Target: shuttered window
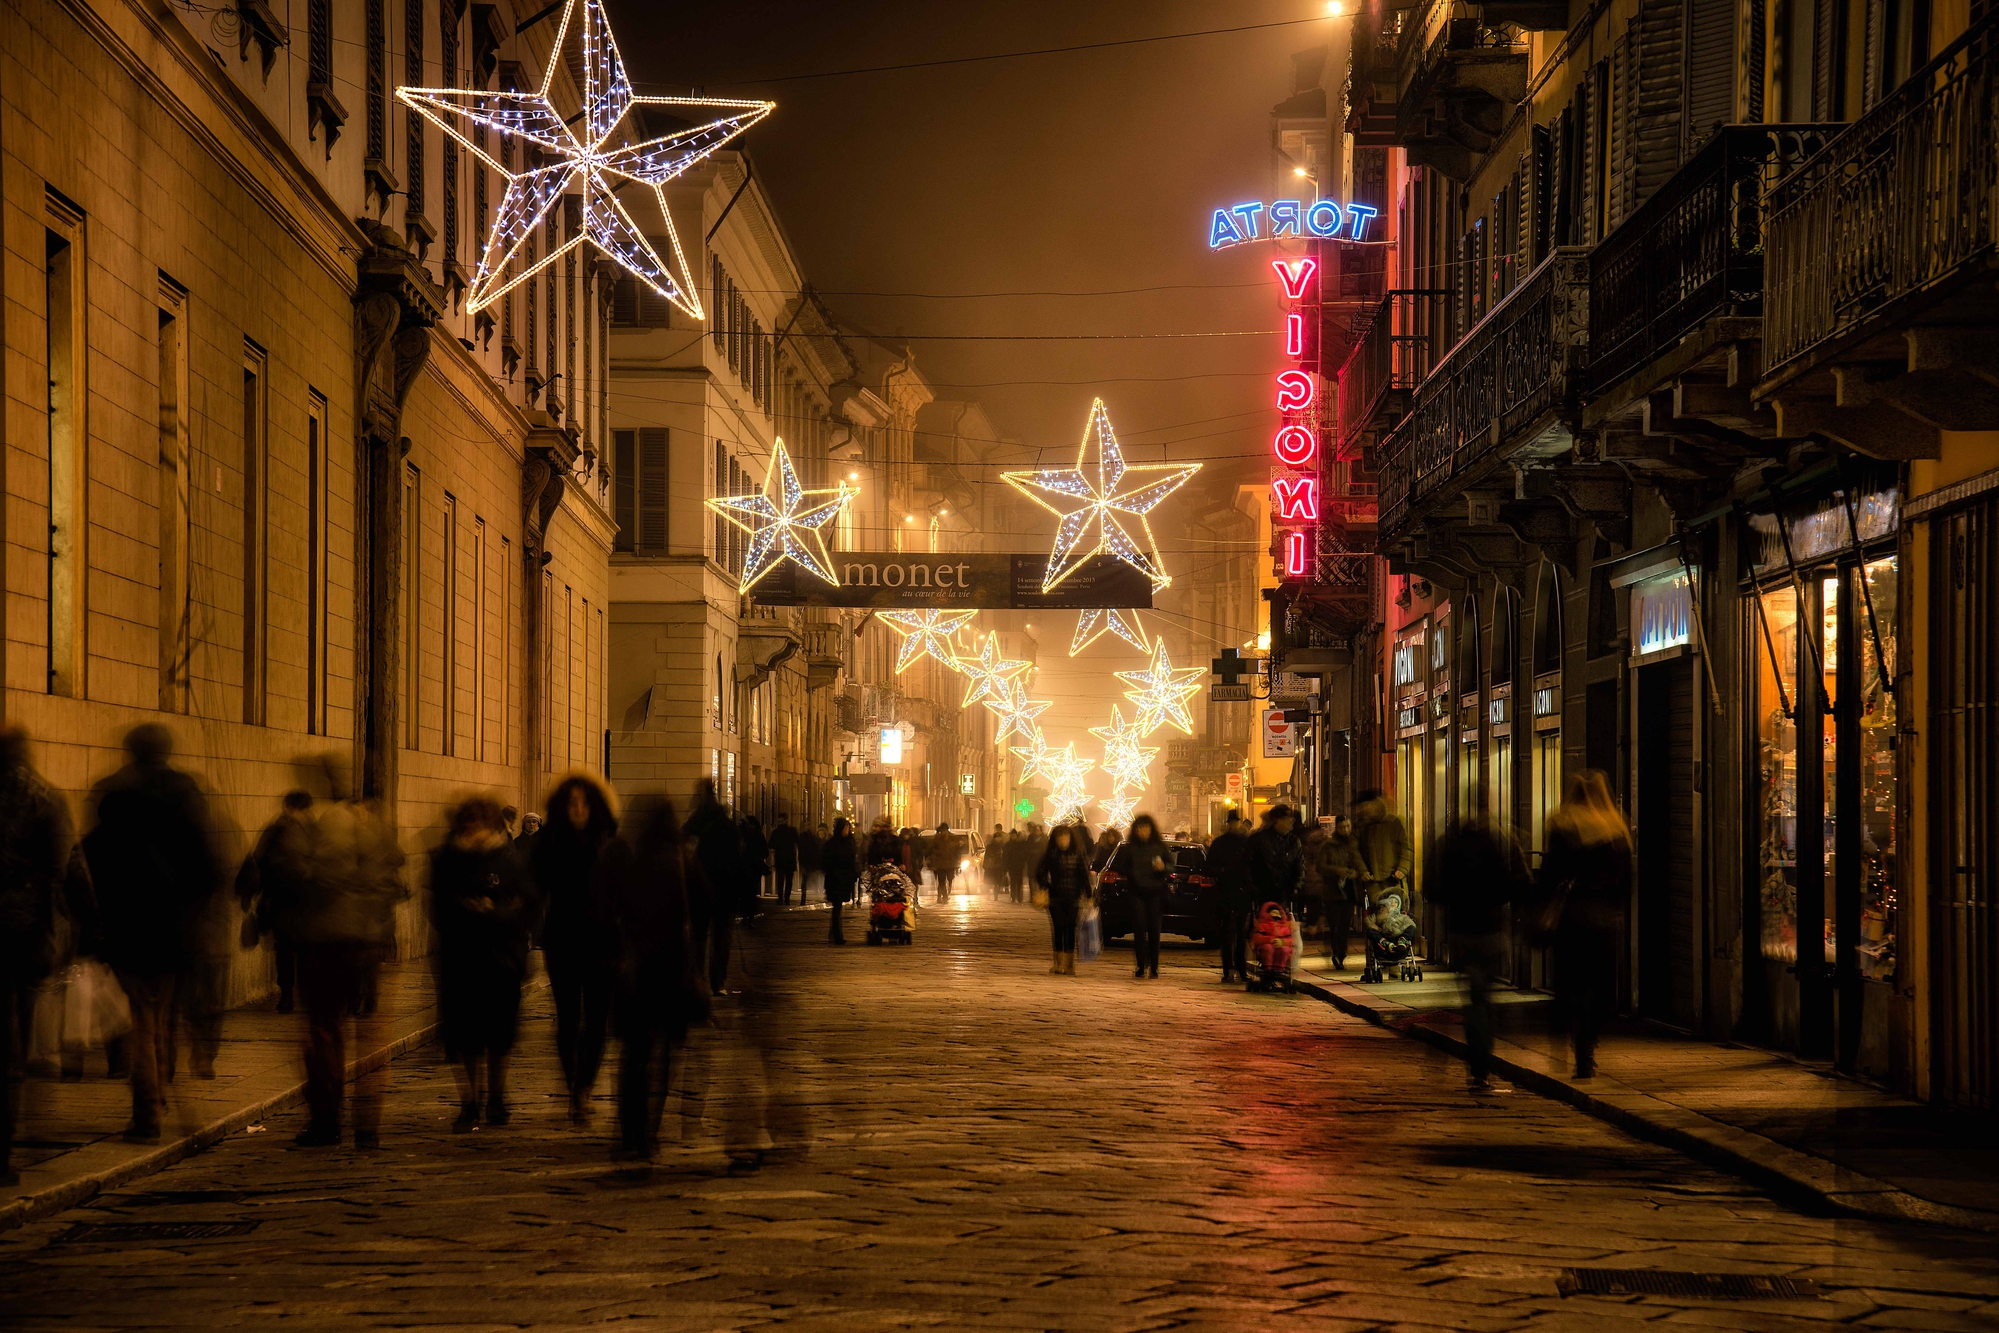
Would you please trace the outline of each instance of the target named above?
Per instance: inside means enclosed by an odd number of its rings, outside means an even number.
[[[671,327],[671,308],[666,298],[634,277],[628,275],[618,278],[613,287],[611,321],[614,327],[648,328],[658,329]]]
[[[621,430],[614,432],[614,461],[615,515],[618,526],[614,549],[627,552],[663,552],[668,549],[667,503],[668,431],[664,428],[650,427],[633,430]]]
[[[710,496],[719,497],[727,495],[728,458],[725,443],[717,439],[714,444],[713,465]],[[727,566],[728,561],[728,535],[731,525],[717,512],[713,517],[713,557],[716,563]]]
[[[1634,21],[1636,58],[1632,95],[1633,120],[1630,155],[1634,175],[1628,190],[1627,209],[1634,209],[1674,175],[1682,159],[1687,78],[1685,23],[1689,0],[1648,0]]]
[[[1734,101],[1736,0],[1685,0],[1688,13],[1686,47],[1687,75],[1684,160],[1720,126],[1734,121]]]

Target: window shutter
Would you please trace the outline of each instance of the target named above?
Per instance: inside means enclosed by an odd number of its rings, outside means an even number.
[[[1688,17],[1686,46],[1687,60],[1686,139],[1683,160],[1719,126],[1731,122],[1734,112],[1735,48],[1735,0],[1684,0]]]
[[[1527,167],[1523,174],[1523,245],[1528,253],[1528,268],[1534,268],[1545,259],[1550,249],[1551,187],[1555,177],[1554,165],[1555,135],[1549,126],[1534,126],[1531,132]]]
[[[1604,205],[1603,235],[1614,229],[1628,212],[1635,175],[1635,141],[1632,110],[1635,104],[1636,72],[1635,68],[1640,21],[1635,15],[1615,44],[1609,68],[1609,95],[1606,108],[1604,153],[1607,166],[1608,190]]]
[[[716,497],[726,496],[727,467],[725,446],[722,440],[716,440],[714,448],[713,471],[710,495]],[[716,563],[727,566],[728,534],[731,525],[718,513],[713,516],[713,528],[714,544],[713,557]]]
[[[635,508],[635,432],[631,430],[615,430],[613,434],[613,464],[614,514],[617,526],[613,550],[629,552],[636,549]]]
[[[725,348],[724,317],[725,278],[719,257],[711,257],[712,281],[711,297],[707,313],[713,345],[719,353]]]
[[[631,326],[639,321],[639,285],[636,279],[630,276],[617,278],[612,290],[612,324],[619,326]]]
[[[742,570],[744,553],[744,530],[740,527],[731,524],[729,531],[730,556],[728,566],[732,572],[738,573]],[[737,460],[732,455],[728,462],[728,494],[733,497],[745,494],[743,472]]]
[[[1628,207],[1633,209],[1669,180],[1679,167],[1687,141],[1688,64],[1685,26],[1690,0],[1647,0],[1637,21],[1637,54],[1633,156],[1635,171]],[[1725,22],[1721,29],[1725,42],[1727,30]]]
[[[668,550],[667,520],[668,432],[666,428],[650,427],[637,431],[636,513],[638,549],[660,552]]]
[[[1813,67],[1812,71],[1813,119],[1822,123],[1841,119],[1838,92],[1835,85],[1835,51],[1838,44],[1838,12],[1832,0],[1816,0],[1813,4]],[[1793,3],[1805,3],[1809,0],[1792,0]]]
[[[1458,251],[1453,269],[1451,288],[1454,294],[1455,318],[1455,335],[1453,341],[1463,338],[1475,321],[1472,309],[1472,275],[1475,265],[1473,234],[1467,231],[1459,237]]]
[[[1579,215],[1573,244],[1593,245],[1599,237],[1603,212],[1601,197],[1605,176],[1605,103],[1609,80],[1609,62],[1598,61],[1590,70],[1578,98],[1580,110]]]

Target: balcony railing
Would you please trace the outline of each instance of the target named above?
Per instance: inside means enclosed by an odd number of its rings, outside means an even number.
[[[1999,12],[1974,24],[1918,72],[1774,188],[1770,196],[1767,235],[1764,362],[1766,376],[1833,340],[1855,332],[1881,307],[1969,274],[1992,258],[1999,216]]]
[[[1761,314],[1763,294],[1763,205],[1772,186],[1823,146],[1839,126],[1809,124],[1725,126],[1630,217],[1590,252],[1589,392],[1596,395],[1712,317]]]
[[[1367,322],[1353,350],[1338,374],[1338,453],[1347,457],[1364,429],[1369,427],[1391,391],[1415,389],[1429,372],[1435,336],[1444,326],[1447,290],[1409,289],[1390,292],[1367,314]]]
[[[1454,477],[1463,476],[1496,450],[1525,442],[1523,432],[1547,413],[1573,405],[1588,344],[1588,251],[1580,246],[1557,249],[1463,338],[1421,384],[1414,407],[1382,444],[1380,470],[1380,524],[1384,540],[1391,539],[1406,521],[1411,507]]]

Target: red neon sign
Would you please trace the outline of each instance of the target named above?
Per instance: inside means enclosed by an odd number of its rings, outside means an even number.
[[[1303,467],[1311,463],[1316,456],[1317,442],[1315,434],[1306,428],[1292,425],[1281,428],[1273,442],[1273,450],[1278,460],[1288,467]]]
[[[1307,534],[1301,531],[1293,531],[1286,534],[1284,548],[1285,573],[1287,577],[1303,577],[1308,570]]]
[[[1311,376],[1300,370],[1288,370],[1278,374],[1276,403],[1278,410],[1288,412],[1305,410],[1311,406],[1315,395],[1315,389]]]
[[[1297,259],[1272,261],[1272,267],[1277,273],[1287,299],[1295,301],[1303,298],[1307,287],[1317,273],[1317,260],[1309,256]]]
[[[1286,355],[1300,358],[1304,352],[1304,323],[1303,314],[1293,312],[1286,315],[1285,339],[1286,343]]]
[[[1310,476],[1278,477],[1273,479],[1273,491],[1277,506],[1277,518],[1281,521],[1316,521],[1319,517],[1317,478]]]

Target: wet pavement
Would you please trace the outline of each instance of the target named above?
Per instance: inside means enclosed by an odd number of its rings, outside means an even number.
[[[1216,984],[1211,954],[1169,945],[1159,981],[1134,981],[1119,949],[1073,978],[1047,976],[1046,920],[1032,909],[974,899],[921,909],[915,948],[825,947],[821,911],[778,913],[745,937],[737,984],[678,1062],[657,1169],[643,1179],[609,1161],[612,1058],[589,1126],[568,1123],[543,992],[528,997],[511,1124],[455,1136],[456,1092],[434,1046],[395,1061],[382,1152],[292,1149],[300,1110],[73,1210],[0,1235],[0,1326],[21,1329],[316,1327],[739,1329],[1025,1328],[1604,1329],[1639,1320],[1750,1329],[1827,1324],[1946,1329],[1999,1327],[1999,1238],[1932,1227],[1805,1215],[1735,1179],[1525,1091],[1472,1099],[1457,1060],[1305,997],[1248,995]],[[1804,1294],[1775,1298],[1581,1294],[1597,1269],[1793,1278]]]

